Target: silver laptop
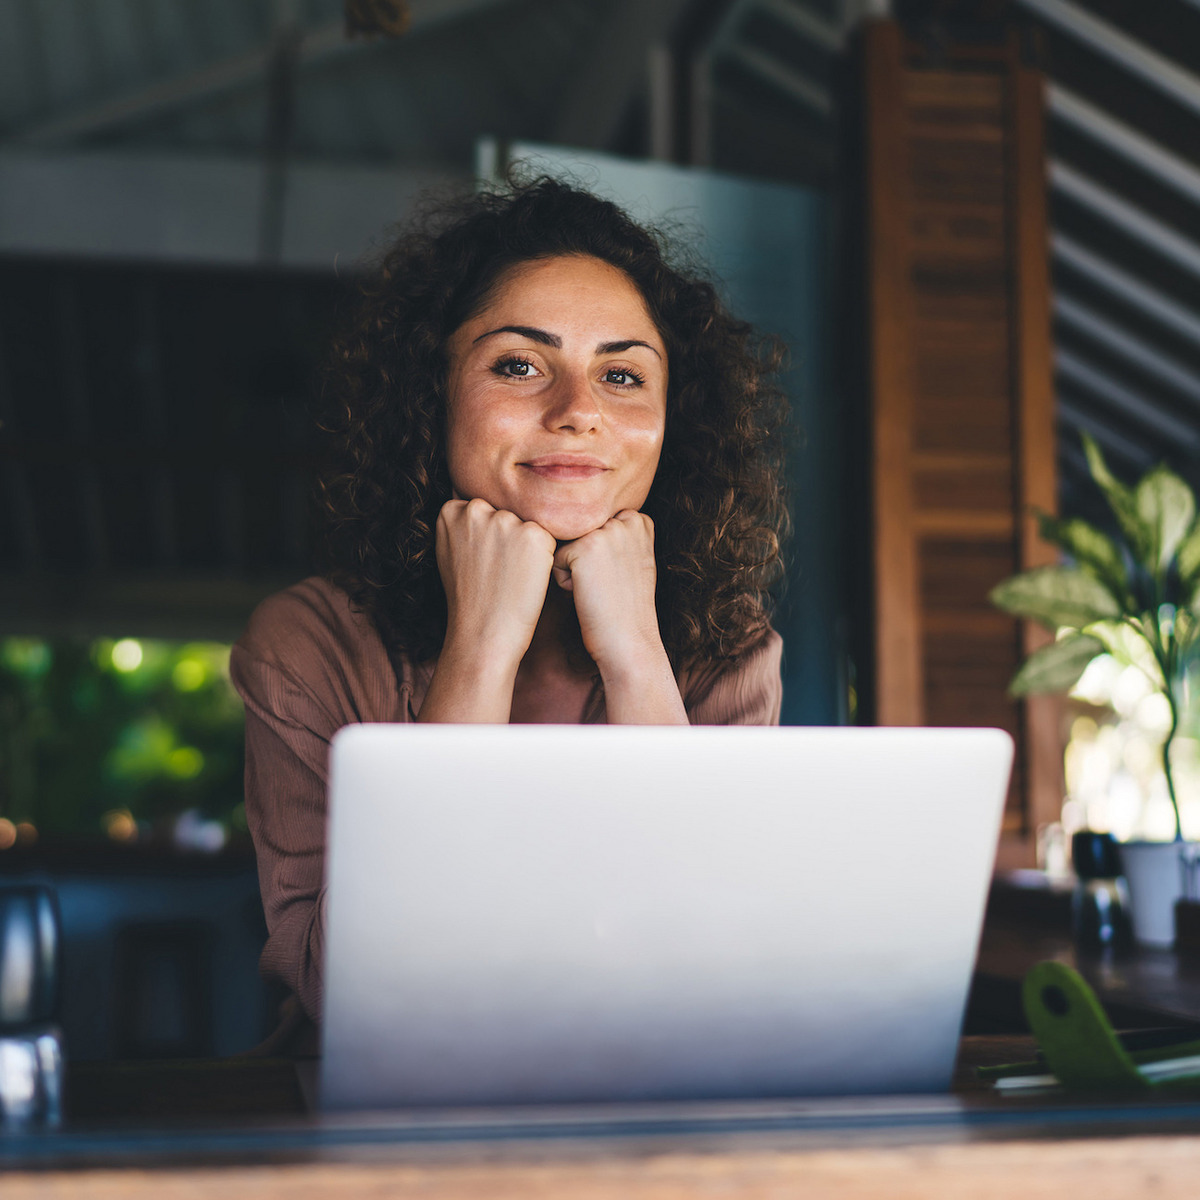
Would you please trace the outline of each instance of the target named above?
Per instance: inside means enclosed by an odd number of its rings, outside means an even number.
[[[328,1109],[775,1097],[944,1090],[949,1085],[988,889],[1012,757],[1011,739],[997,730],[361,725],[339,731],[332,745],[321,1106]]]

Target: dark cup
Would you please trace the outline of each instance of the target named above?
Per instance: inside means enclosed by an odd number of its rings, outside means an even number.
[[[15,886],[0,886],[0,1035],[49,1022],[53,1019],[57,1005],[60,971],[60,923],[55,896],[50,888],[35,883]]]
[[[1131,943],[1132,935],[1127,887],[1123,876],[1117,844],[1110,834],[1084,830],[1072,835],[1072,860],[1078,880],[1073,898],[1073,926],[1076,939],[1081,948],[1092,950],[1123,949]]]
[[[1074,832],[1071,841],[1072,861],[1076,874],[1081,880],[1102,879],[1114,879],[1123,875],[1117,844],[1111,834],[1085,830]]]

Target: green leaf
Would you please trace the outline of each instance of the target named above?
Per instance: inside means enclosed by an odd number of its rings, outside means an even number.
[[[1041,537],[1059,547],[1074,558],[1079,565],[1089,570],[1103,582],[1115,596],[1123,596],[1127,588],[1127,570],[1119,548],[1112,539],[1083,520],[1076,518],[1063,520],[1035,509]]]
[[[1189,485],[1167,467],[1160,465],[1147,473],[1137,485],[1134,495],[1138,516],[1150,532],[1147,566],[1159,573],[1167,567],[1193,523],[1196,513],[1195,498]]]
[[[1145,642],[1144,637],[1125,623],[1117,621],[1095,622],[1088,627],[1088,635],[1097,639],[1103,644],[1106,652],[1117,658],[1123,663],[1131,662],[1131,646],[1135,640],[1140,644]]]
[[[1186,654],[1192,646],[1200,627],[1195,614],[1187,608],[1182,607],[1177,610],[1175,624],[1174,635],[1181,654]]]
[[[1119,482],[1109,470],[1098,445],[1087,433],[1080,433],[1091,475],[1104,494],[1136,558],[1145,561],[1152,542],[1152,533],[1140,516],[1134,491]]]
[[[1096,656],[1105,652],[1105,645],[1096,638],[1083,634],[1069,634],[1031,655],[1016,674],[1009,686],[1009,694],[1015,697],[1038,693],[1067,691],[1077,683],[1087,666]]]
[[[1064,626],[1079,629],[1098,621],[1120,617],[1121,607],[1107,587],[1092,575],[1078,568],[1051,566],[1036,569],[1011,577],[990,590],[989,598],[994,605],[1015,615],[1035,620],[1054,630]]]
[[[1195,590],[1200,581],[1200,522],[1197,522],[1191,530],[1183,539],[1176,552],[1177,562],[1180,578],[1185,587],[1189,605],[1195,598]]]

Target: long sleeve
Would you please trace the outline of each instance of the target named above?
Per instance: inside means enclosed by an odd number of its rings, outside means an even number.
[[[264,974],[282,981],[296,995],[309,1019],[319,1025],[322,1011],[325,904],[326,791],[329,743],[337,729],[355,722],[416,720],[428,677],[404,662],[395,670],[374,628],[362,614],[353,612],[345,594],[324,580],[310,579],[266,600],[257,609],[231,656],[231,676],[246,706],[246,814],[256,853],[268,938],[260,963]],[[692,724],[777,724],[783,691],[780,676],[782,640],[771,630],[758,645],[735,663],[711,667],[682,681],[685,706]],[[603,720],[602,697],[596,719]]]
[[[703,672],[694,679],[685,681],[681,689],[691,725],[777,725],[780,721],[782,698],[781,664],[783,645],[781,635],[770,629],[761,642],[731,666],[717,674]]]
[[[324,890],[323,883],[328,743],[336,727],[310,696],[275,668],[241,654],[230,661],[246,706],[246,817],[256,849],[261,890],[269,935],[260,963],[263,974],[280,979],[297,995],[308,1016],[318,1022],[321,1008],[324,925]]]
[[[247,820],[256,851],[268,938],[259,966],[265,975],[279,979],[295,993],[308,1016],[319,1024],[322,1002],[322,971],[325,915],[324,870],[328,745],[337,729],[354,722],[410,719],[407,703],[380,642],[361,614],[352,613],[344,595],[325,582],[312,579],[266,600],[257,610],[231,656],[231,676],[246,707],[246,762],[245,795]]]

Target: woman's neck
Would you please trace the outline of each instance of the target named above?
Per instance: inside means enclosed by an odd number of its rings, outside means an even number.
[[[513,723],[575,723],[586,719],[594,687],[594,668],[584,651],[571,596],[552,582],[533,639],[517,671],[509,717]]]
[[[572,596],[551,581],[533,638],[521,664],[521,671],[527,675],[556,674],[591,674],[590,663],[583,648]]]

